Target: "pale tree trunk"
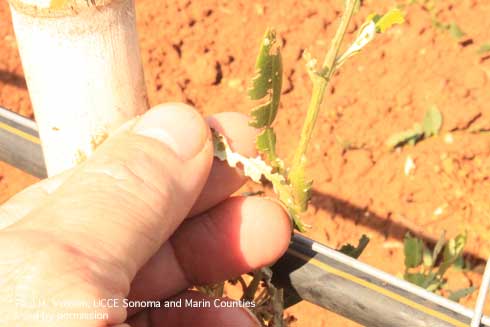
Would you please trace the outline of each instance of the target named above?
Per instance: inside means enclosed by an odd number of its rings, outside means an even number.
[[[47,169],[50,176],[71,168],[91,155],[97,145],[119,126],[126,121],[144,112],[148,106],[135,21],[134,0],[10,0],[13,23],[27,83],[41,137]]]

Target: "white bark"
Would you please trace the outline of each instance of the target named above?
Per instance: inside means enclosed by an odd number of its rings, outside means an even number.
[[[89,1],[67,1],[23,0],[10,0],[13,22],[26,79],[42,143],[47,169],[50,176],[71,168],[91,154],[96,146],[109,134],[124,122],[144,112],[147,108],[147,98],[141,61],[135,22],[134,0],[98,1],[99,6],[95,7]],[[55,2],[60,8],[50,8]]]

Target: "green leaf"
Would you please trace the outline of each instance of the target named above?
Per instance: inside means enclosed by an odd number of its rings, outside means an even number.
[[[454,264],[463,253],[467,240],[467,233],[457,235],[455,238],[449,240],[446,244],[443,251],[443,261],[440,266],[438,272],[440,276],[444,275],[444,274],[450,266]]]
[[[465,35],[465,34],[461,29],[456,23],[450,23],[448,29],[450,33],[454,38],[459,39]]]
[[[482,44],[479,48],[477,52],[479,54],[484,54],[490,52],[490,43],[484,43],[486,44]]]
[[[375,22],[377,33],[383,33],[395,25],[402,24],[405,22],[404,14],[397,8],[393,8],[383,15],[375,15],[371,16],[373,21]]]
[[[393,149],[399,146],[402,146],[406,144],[414,144],[422,138],[424,134],[422,128],[419,124],[414,124],[413,128],[405,131],[394,134],[388,138],[388,139],[385,143],[388,148]]]
[[[253,127],[260,128],[266,127],[271,125],[275,118],[277,113],[282,85],[282,61],[277,40],[275,31],[270,29],[266,31],[260,48],[256,63],[256,69],[257,73],[252,82],[252,86],[249,90],[248,94],[252,100],[257,100],[262,99],[268,96],[268,101],[253,109],[251,113],[252,119],[250,123]]]
[[[422,261],[423,241],[419,238],[413,237],[408,233],[404,236],[404,243],[405,265],[406,268],[414,268],[420,265]]]
[[[438,240],[434,248],[432,256],[434,265],[436,263],[440,253],[444,246],[445,242],[446,242],[445,237],[446,232],[444,231],[442,231]]]
[[[350,244],[347,244],[342,246],[339,251],[347,255],[356,259],[360,256],[367,246],[370,240],[366,235],[362,235],[362,236],[358,242],[357,248]]]
[[[248,158],[238,153],[232,151],[225,137],[214,130],[212,131],[214,150],[214,156],[221,161],[226,161],[230,167],[242,167],[245,176],[250,177],[252,181],[261,184],[262,178],[264,178],[272,184],[273,188],[279,199],[287,208],[295,227],[300,231],[305,231],[305,226],[301,221],[297,213],[290,187],[286,182],[285,177],[277,172],[273,172],[273,168],[259,157],[253,158]]]
[[[432,267],[434,263],[433,257],[431,252],[429,248],[424,244],[423,249],[423,262],[424,266],[428,267]]]
[[[449,30],[450,25],[442,23],[442,22],[436,19],[433,19],[432,22],[433,26],[438,29],[443,30]]]
[[[438,110],[436,106],[434,106],[428,110],[425,115],[423,122],[423,129],[424,135],[426,138],[438,134],[441,128],[442,124],[442,115],[440,111]]]
[[[473,293],[476,289],[476,288],[472,286],[468,288],[464,288],[450,293],[451,294],[447,298],[453,301],[458,302],[463,298]]]
[[[256,145],[259,152],[264,153],[271,164],[275,168],[279,171],[282,171],[284,168],[284,164],[281,159],[277,156],[276,151],[276,137],[275,133],[273,129],[269,127],[267,127],[259,134],[256,141]]]
[[[403,23],[405,20],[402,12],[397,7],[388,11],[385,15],[373,14],[369,15],[364,23],[359,29],[357,37],[351,45],[342,55],[338,57],[335,63],[335,69],[337,69],[345,63],[347,59],[357,54],[368,44],[374,39],[377,33],[383,33],[394,25]],[[325,72],[321,72],[320,75],[325,76]]]
[[[441,235],[439,237],[435,246],[434,245],[434,250],[432,253],[432,260],[435,264],[441,252],[442,249],[446,243],[446,231],[442,231]]]
[[[405,273],[403,277],[405,280],[420,287],[426,288],[426,286],[433,278],[432,276],[428,276],[425,274],[417,272],[418,273]]]
[[[299,164],[291,169],[288,176],[288,180],[291,186],[291,191],[293,196],[294,202],[294,206],[297,212],[304,212],[307,208],[308,201],[310,200],[311,194],[312,181],[306,179],[305,167],[306,163],[306,158],[303,156]]]

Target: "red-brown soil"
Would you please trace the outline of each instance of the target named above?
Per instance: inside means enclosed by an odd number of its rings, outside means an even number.
[[[409,230],[435,240],[443,229],[450,236],[468,230],[467,252],[475,258],[486,259],[490,254],[490,91],[490,54],[476,54],[480,45],[490,42],[490,3],[486,0],[439,1],[436,12],[440,21],[457,23],[466,34],[458,43],[448,32],[433,28],[429,12],[419,5],[407,6],[407,23],[381,36],[343,67],[331,83],[310,149],[308,171],[315,182],[312,203],[304,219],[314,227],[306,235],[335,248],[346,242],[355,242],[364,233],[372,240],[361,260],[394,274],[403,272],[402,236]],[[250,1],[162,1],[138,0],[136,6],[142,52],[150,102],[183,101],[194,105],[205,114],[227,111],[248,112],[253,105],[245,94],[251,76],[259,42],[267,26],[275,27],[284,43],[285,81],[282,104],[276,125],[280,153],[288,158],[298,138],[311,88],[300,53],[307,48],[316,56],[323,57],[337,23],[343,0],[300,1],[296,0]],[[3,1],[0,9],[0,104],[26,116],[33,116],[12,29],[7,4]],[[434,104],[442,112],[444,120],[441,135],[393,152],[388,151],[383,144],[390,135],[411,127]],[[358,325],[307,303],[302,303],[287,311],[297,318],[296,326],[356,326]],[[0,163],[0,202],[36,180],[12,168]],[[373,11],[382,12],[394,5],[394,0],[367,0],[354,22],[357,27]],[[449,284],[459,287],[479,284],[481,269],[480,264],[469,273],[452,272]],[[414,160],[416,168],[408,177],[403,173],[408,156]],[[464,304],[473,305],[476,297],[474,293]],[[348,39],[354,37],[352,26]]]

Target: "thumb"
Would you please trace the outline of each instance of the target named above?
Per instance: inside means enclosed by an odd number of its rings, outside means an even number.
[[[206,182],[213,161],[213,150],[208,126],[198,112],[189,106],[181,104],[166,104],[153,109],[142,116],[131,126],[126,125],[125,130],[119,131],[99,148],[89,160],[79,167],[43,205],[13,228],[33,228],[55,234],[57,240],[65,241],[84,254],[120,268],[130,281],[139,269],[171,235],[189,212]]]

